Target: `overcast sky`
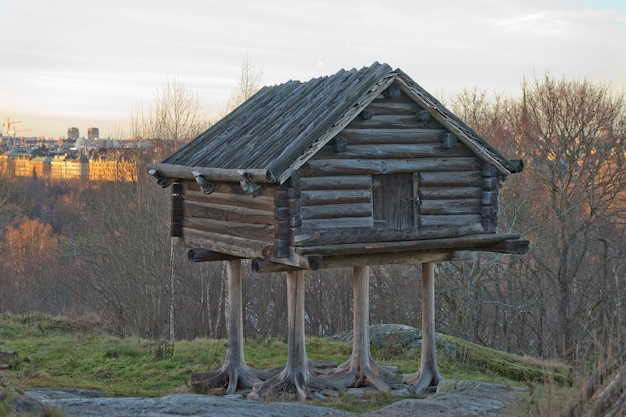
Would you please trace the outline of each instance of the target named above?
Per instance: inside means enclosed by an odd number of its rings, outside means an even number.
[[[132,111],[142,102],[146,107],[166,81],[177,79],[199,93],[209,112],[218,113],[236,86],[237,76],[246,57],[262,71],[264,85],[278,84],[293,79],[304,80],[334,73],[343,68],[359,68],[378,61],[403,70],[426,90],[445,100],[467,87],[518,95],[522,79],[545,75],[608,82],[618,89],[626,89],[626,0],[301,0],[88,0],[0,0],[0,117],[23,120],[18,129],[31,128],[25,135],[53,137],[66,136],[68,127],[77,126],[85,137],[88,127],[99,127],[102,138],[126,128]]]

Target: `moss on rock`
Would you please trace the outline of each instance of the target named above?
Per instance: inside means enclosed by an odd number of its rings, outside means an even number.
[[[567,371],[564,366],[559,369],[524,357],[492,349],[457,338],[436,332],[436,345],[438,360],[452,362],[466,371],[475,371],[485,374],[494,375],[520,382],[543,382],[547,380],[565,384]],[[414,355],[419,357],[422,342],[421,331],[411,326],[398,324],[381,324],[379,325],[371,325],[369,329],[372,353],[384,359],[389,360],[402,355]],[[352,341],[352,330],[337,335],[333,338],[349,343]]]

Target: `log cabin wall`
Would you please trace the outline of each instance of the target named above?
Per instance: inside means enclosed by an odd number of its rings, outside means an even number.
[[[392,85],[385,93],[376,99],[334,139],[311,158],[299,171],[297,184],[292,186],[300,195],[298,210],[292,210],[291,232],[295,246],[301,246],[364,242],[378,242],[426,238],[445,238],[496,231],[498,178],[496,168],[484,162],[396,86]]]
[[[182,209],[183,216],[182,223],[182,235],[187,246],[202,248],[212,251],[248,258],[262,256],[263,249],[274,244],[274,240],[278,230],[277,224],[275,203],[276,185],[264,184],[260,196],[253,197],[243,191],[239,183],[217,183],[215,188],[210,194],[204,193],[196,182],[187,180],[180,182],[183,190]]]

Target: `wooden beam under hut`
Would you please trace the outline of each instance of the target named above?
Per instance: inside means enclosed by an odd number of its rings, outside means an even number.
[[[350,254],[338,256],[326,255],[310,255],[305,258],[307,258],[310,270],[359,266],[367,266],[397,264],[453,261],[457,261],[470,259],[469,252],[464,251],[442,250],[440,251],[395,252],[389,253],[361,254]],[[267,261],[262,258],[253,258],[251,264],[251,268],[254,273],[266,273],[288,271],[293,271],[301,268],[276,262]]]
[[[202,262],[227,261],[241,259],[240,257],[235,256],[218,252],[208,250],[200,248],[193,248],[188,251],[188,260],[194,262]]]
[[[505,254],[520,255],[527,253],[529,246],[529,240],[508,240],[489,245],[479,249],[481,251],[501,253]]]
[[[479,235],[472,235],[453,238],[400,241],[386,242],[343,244],[296,247],[296,253],[304,256],[312,254],[327,256],[337,256],[341,254],[361,254],[368,255],[374,253],[414,252],[431,250],[440,251],[449,251],[468,250],[501,252],[508,244],[507,251],[518,250],[517,254],[522,254],[527,251],[528,241],[518,241],[519,234],[483,234]],[[507,245],[501,242],[508,242]]]

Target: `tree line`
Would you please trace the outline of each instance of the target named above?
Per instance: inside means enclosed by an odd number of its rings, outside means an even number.
[[[436,330],[501,350],[545,358],[560,358],[575,362],[589,359],[598,345],[623,345],[626,322],[626,232],[625,228],[626,192],[626,106],[624,93],[591,81],[559,79],[548,76],[523,81],[520,96],[491,95],[478,89],[467,89],[455,98],[447,107],[504,154],[525,160],[524,172],[511,176],[502,190],[500,202],[500,232],[519,232],[532,243],[529,252],[523,256],[477,253],[464,262],[445,262],[436,265]],[[146,163],[161,160],[209,125],[185,113],[198,108],[190,90],[174,82],[176,89],[167,84],[146,115],[136,116],[136,130],[157,132],[161,140],[136,155],[137,182],[95,183],[49,182],[28,178],[11,178],[0,170],[0,309],[4,311],[36,311],[81,317],[89,316],[120,336],[138,335],[151,338],[225,337],[226,328],[224,312],[226,289],[223,263],[193,263],[169,241],[170,191],[161,189],[145,171]],[[419,327],[421,322],[420,265],[392,265],[371,267],[370,323],[401,323]],[[332,269],[306,273],[306,331],[309,336],[330,336],[352,327],[351,270]],[[285,278],[280,274],[254,274],[244,265],[243,292],[246,337],[284,337],[287,323]],[[251,95],[250,81],[260,83],[249,65],[242,74],[240,89]],[[172,101],[159,100],[170,93]]]

